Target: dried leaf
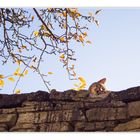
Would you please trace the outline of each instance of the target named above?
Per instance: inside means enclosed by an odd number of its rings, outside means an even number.
[[[78,78],[82,84],[86,84],[86,82],[84,78],[82,77],[78,77]]]
[[[82,43],[84,40],[82,35],[79,35],[79,39]]]
[[[13,77],[9,77],[8,80],[12,82],[15,82],[15,79]]]
[[[39,36],[39,32],[38,31],[34,31],[34,36],[38,37]]]
[[[53,72],[48,72],[49,75],[54,74]]]
[[[25,70],[24,75],[27,75],[28,74],[28,70]]]
[[[0,74],[0,78],[3,79],[4,77],[4,75]]]
[[[65,38],[63,37],[61,37],[59,38],[61,42],[64,42],[65,40]]]
[[[18,76],[20,73],[20,68],[17,68],[15,72],[14,73],[15,76]]]
[[[20,89],[16,89],[15,94],[20,94],[21,93]]]
[[[4,85],[4,80],[0,79],[0,87],[3,87]]]
[[[22,49],[26,49],[28,47],[24,45],[21,46]]]
[[[64,10],[63,13],[62,13],[65,18],[67,15],[67,14]]]
[[[61,59],[64,59],[65,57],[64,53],[63,55],[62,53],[60,56]]]
[[[86,43],[91,44],[91,41],[87,40],[89,41],[86,41]]]
[[[19,64],[17,65],[20,65],[22,61],[20,60],[15,61]]]
[[[31,17],[32,21],[34,20],[34,16]]]
[[[87,32],[85,32],[83,34],[85,38],[87,36]]]

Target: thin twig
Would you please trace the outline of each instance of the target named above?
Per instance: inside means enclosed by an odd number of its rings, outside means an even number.
[[[21,76],[25,71],[29,65],[30,64],[31,60],[30,60],[28,64],[28,65],[26,65],[24,69],[20,75],[17,81],[13,90],[13,95],[15,92],[15,90],[21,78]]]

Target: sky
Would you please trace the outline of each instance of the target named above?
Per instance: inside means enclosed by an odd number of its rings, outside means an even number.
[[[107,78],[106,86],[108,90],[115,91],[123,90],[131,87],[140,86],[140,66],[139,62],[140,58],[140,13],[140,9],[136,8],[102,8],[102,12],[98,15],[97,19],[98,19],[100,23],[99,27],[95,26],[97,25],[89,24],[88,27],[89,27],[88,38],[93,43],[83,47],[81,44],[77,45],[78,44],[72,44],[76,51],[76,56],[77,60],[75,64],[76,68],[77,75],[84,77],[87,82],[87,86],[86,89],[93,83],[105,77]],[[55,89],[59,91],[64,91],[70,89],[74,87],[73,83],[77,83],[77,81],[72,81],[68,79],[67,73],[65,69],[63,68],[62,63],[59,63],[55,56],[46,56],[45,60],[46,60],[42,66],[42,71],[52,71],[54,74],[48,77],[51,82],[51,89]],[[21,79],[17,87],[23,93],[27,93],[36,91],[41,90],[47,91],[47,90],[40,77],[35,73],[30,71],[27,77]],[[5,86],[0,92],[1,93],[11,94],[13,90],[15,84],[5,80]],[[15,68],[12,63],[8,63],[6,66],[1,66],[0,73],[10,73],[15,71]],[[83,8],[79,11],[84,12],[96,9],[94,8]]]

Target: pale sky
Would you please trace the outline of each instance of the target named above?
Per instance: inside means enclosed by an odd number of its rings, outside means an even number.
[[[106,85],[109,90],[117,91],[140,85],[140,66],[139,62],[140,58],[140,14],[140,9],[132,8],[102,8],[102,12],[98,15],[98,19],[101,25],[98,27],[92,24],[89,25],[89,38],[92,42],[92,44],[83,47],[80,43],[79,46],[72,44],[76,51],[76,56],[77,60],[75,64],[76,70],[78,76],[83,76],[87,82],[87,90],[90,84],[101,79],[102,78],[106,77],[107,79]],[[70,89],[74,87],[73,84],[78,82],[76,81],[72,81],[68,80],[68,77],[66,71],[58,60],[55,56],[46,56],[45,60],[46,60],[42,66],[42,71],[51,71],[55,73],[48,77],[51,82],[51,88],[54,88],[59,91],[62,91]],[[40,90],[47,90],[43,83],[38,75],[29,71],[29,74],[19,82],[17,88],[21,89],[21,93],[26,93],[35,91]],[[12,93],[13,88],[15,83],[12,83],[6,80],[5,83],[5,87],[0,92],[1,93],[8,93],[8,94]],[[15,67],[11,64],[8,63],[7,66],[1,66],[0,73],[11,73],[15,71]],[[90,10],[94,10],[96,8],[83,8],[80,12],[86,12]]]

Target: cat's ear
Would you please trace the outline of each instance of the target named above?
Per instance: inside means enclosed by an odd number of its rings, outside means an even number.
[[[99,79],[98,83],[103,84],[105,84],[106,80],[106,78],[104,78],[100,80]]]

